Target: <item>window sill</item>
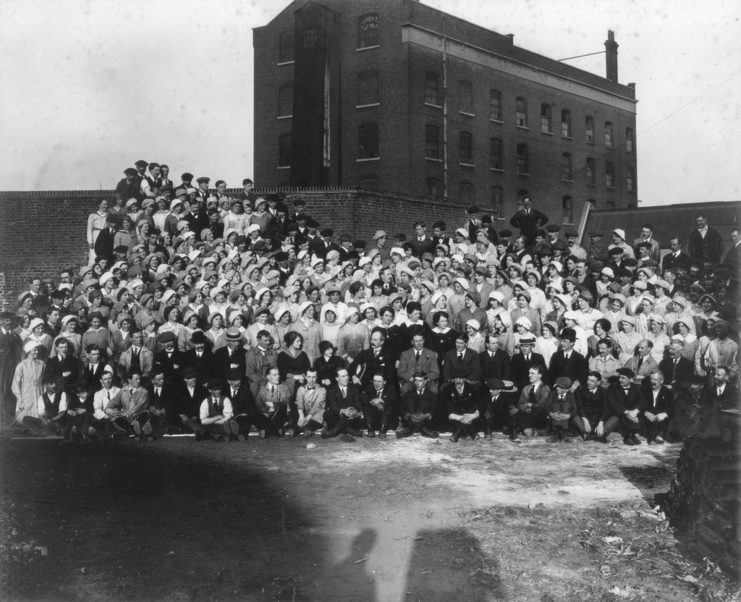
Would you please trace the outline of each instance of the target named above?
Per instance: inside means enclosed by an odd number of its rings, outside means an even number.
[[[517,130],[518,129],[525,130],[529,131],[530,128],[528,126],[522,125],[516,125]]]
[[[288,119],[292,119],[293,117],[293,115],[281,115],[277,116],[277,119],[282,120]]]
[[[380,102],[374,102],[376,103],[372,103],[362,104],[356,105],[356,109],[360,109],[377,107],[380,106]]]
[[[279,66],[290,65],[295,64],[295,60],[290,60],[288,61],[284,61],[280,62],[280,61],[275,65]]]
[[[530,173],[528,172],[517,172],[517,175],[520,176],[525,177],[529,177],[530,175]]]
[[[355,161],[359,163],[364,162],[369,162],[380,161],[380,157],[370,157],[368,158],[359,158]]]
[[[594,146],[594,140],[588,140],[588,139],[584,142],[589,145]]]
[[[587,182],[587,186],[592,188],[596,188],[596,183],[594,182]]]
[[[563,136],[562,134],[561,138],[562,140],[571,141],[574,139],[570,136]]]
[[[290,170],[290,165],[286,166],[278,166],[277,169],[280,170]]]
[[[474,117],[474,113],[464,111],[460,110],[459,113],[461,115],[467,117],[472,118]]]
[[[606,189],[611,191],[615,191],[616,189],[616,187],[611,185],[606,185]]]
[[[425,157],[425,161],[429,161],[438,163],[442,163],[444,161],[440,158],[429,157]]]
[[[488,169],[492,172],[499,173],[504,173],[504,169],[502,168],[497,168],[491,167]]]
[[[475,168],[476,165],[472,163],[460,162],[459,161],[459,166],[467,168]]]
[[[551,131],[549,131],[541,130],[541,134],[551,136],[553,136],[553,132]]]
[[[503,121],[499,119],[489,118],[489,121],[496,124],[503,125],[504,122]]]
[[[360,48],[356,48],[356,52],[361,52],[375,49],[380,48],[380,44],[378,44],[374,45]]]
[[[424,105],[428,107],[438,109],[442,109],[442,107],[441,105],[425,102]]]
[[[562,178],[562,182],[564,183],[573,184],[573,179],[570,179]]]

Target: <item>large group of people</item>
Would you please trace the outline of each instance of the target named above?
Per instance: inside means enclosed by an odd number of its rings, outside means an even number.
[[[57,434],[71,440],[102,440],[129,436],[158,439],[166,434],[192,433],[196,439],[243,440],[253,431],[264,437],[320,436],[327,438],[437,436],[445,430],[453,442],[502,432],[513,442],[543,434],[552,442],[580,439],[604,442],[616,432],[627,446],[720,433],[722,411],[738,407],[738,269],[741,239],[736,228],[729,246],[700,214],[690,237],[656,241],[650,223],[631,236],[621,229],[588,233],[589,243],[581,246],[578,232],[564,231],[526,198],[507,224],[472,206],[465,224],[415,222],[413,232],[390,234],[380,229],[366,242],[323,226],[306,212],[305,201],[257,195],[249,178],[238,195],[229,196],[226,183],[184,173],[179,184],[170,181],[168,166],[138,160],[118,184],[115,199],[103,199],[87,221],[88,263],[63,270],[53,281],[34,277],[18,299],[18,309],[0,313],[0,394],[4,430],[39,435]]]

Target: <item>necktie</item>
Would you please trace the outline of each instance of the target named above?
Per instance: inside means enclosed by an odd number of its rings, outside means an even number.
[[[275,390],[274,385],[270,385],[270,392],[273,393],[274,393]]]
[[[345,398],[346,398],[346,390],[343,386],[343,388],[341,388],[342,397]]]
[[[415,353],[416,357],[416,362],[419,362],[421,353],[420,351],[416,351]]]
[[[237,391],[236,389],[232,389],[231,391],[231,395],[232,399],[236,397],[237,393]]]
[[[536,391],[535,386],[532,386],[532,387],[529,394],[529,403],[534,404],[536,403],[536,400],[535,395]]]
[[[374,356],[377,357],[378,357],[380,351],[381,350],[376,348],[376,349],[372,350],[374,351]]]
[[[529,354],[525,356],[525,360],[527,364],[528,363],[530,362],[530,356]]]
[[[568,360],[570,356],[570,354],[565,354],[564,356],[565,360],[569,361]]]
[[[640,356],[638,360],[637,366],[637,370],[641,370],[640,369],[643,363],[643,356]]]
[[[458,357],[460,361],[462,361],[464,356],[464,355],[462,352],[458,354]]]
[[[564,396],[562,395],[559,396],[559,401],[563,402],[562,401],[564,400]]]

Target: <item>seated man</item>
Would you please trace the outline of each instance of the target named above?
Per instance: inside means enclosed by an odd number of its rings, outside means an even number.
[[[492,439],[492,430],[500,430],[508,433],[511,442],[519,443],[517,416],[518,412],[517,401],[517,391],[512,381],[502,380],[496,377],[490,377],[485,383],[489,393],[485,393],[482,401],[485,438]]]
[[[478,438],[479,419],[480,415],[479,398],[476,388],[466,382],[467,372],[459,369],[453,373],[453,386],[447,388],[445,395],[446,411],[451,427],[452,434],[450,438],[450,442],[457,442],[461,436],[473,440]]]
[[[648,444],[655,443],[660,444],[664,443],[664,438],[673,408],[674,404],[674,396],[673,391],[663,384],[664,380],[662,372],[658,370],[653,372],[649,376],[650,388],[650,392],[646,394],[647,398],[647,402],[646,407],[643,413],[644,423]]]
[[[420,372],[413,375],[413,389],[402,396],[400,415],[400,426],[396,433],[397,438],[407,437],[415,433],[419,433],[426,437],[433,438],[439,437],[439,433],[432,431],[429,427],[432,418],[435,414],[437,402],[437,396],[429,389],[426,374]]]
[[[579,387],[576,391],[576,398],[578,414],[573,421],[583,440],[593,440],[597,438],[596,429],[602,417],[606,400],[606,388],[602,386],[602,377],[599,371],[590,371],[587,376],[586,385]],[[608,432],[614,431],[617,425],[614,420],[610,426]],[[604,439],[604,424],[601,435]]]
[[[305,372],[305,383],[297,389],[295,402],[297,413],[296,421],[297,432],[305,434],[305,436],[312,436],[316,430],[321,429],[323,427],[327,390],[317,382],[318,375],[316,368],[311,368]]]
[[[134,434],[139,437],[139,441],[145,441],[147,436],[151,436],[152,430],[149,420],[149,397],[147,391],[141,385],[141,372],[137,369],[131,369],[127,377],[127,381],[119,393],[106,408],[105,412],[111,419],[115,427],[129,434]]]
[[[249,387],[244,384],[242,379],[243,369],[238,366],[228,370],[226,374],[227,386],[223,387],[222,391],[222,395],[231,401],[233,415],[233,419],[237,424],[239,428],[237,438],[240,440],[246,440],[251,429],[251,418],[255,413],[255,400]]]
[[[260,330],[256,335],[257,345],[248,350],[245,357],[245,373],[253,396],[257,397],[259,391],[261,387],[267,384],[267,375],[269,370],[277,365],[277,354],[273,347],[273,340],[269,331],[265,330]]]
[[[211,436],[218,441],[228,441],[239,438],[244,441],[244,436],[239,434],[239,426],[233,418],[233,412],[231,400],[222,394],[222,382],[218,379],[209,379],[207,386],[209,394],[201,403],[199,411],[199,427],[196,433],[196,439],[201,440],[207,436]]]
[[[395,426],[398,421],[398,408],[399,400],[396,390],[388,384],[383,373],[379,372],[374,375],[371,384],[362,391],[361,397],[363,404],[363,409],[368,427],[368,437],[375,437],[375,430],[379,429],[379,437],[385,439],[388,426]],[[434,352],[430,352],[434,358]],[[419,337],[415,334],[414,339]]]
[[[210,395],[206,387],[197,383],[198,375],[195,369],[187,366],[183,371],[183,381],[179,389],[175,391],[175,395],[171,398],[171,402],[168,423],[172,427],[176,416],[180,426],[180,430],[188,430],[196,434],[197,440],[201,431],[199,419],[201,402]],[[167,380],[167,374],[166,369],[155,364],[155,375],[161,370],[163,374],[163,396],[170,386]]]
[[[252,421],[258,430],[260,437],[265,438],[269,436],[291,436],[295,433],[287,429],[289,422],[288,409],[291,397],[287,384],[280,383],[280,371],[275,365],[267,370],[265,383],[261,385],[255,398],[255,412],[252,417]]]
[[[322,438],[331,438],[340,435],[343,441],[354,441],[354,437],[362,437],[363,415],[360,396],[360,391],[357,385],[350,383],[349,371],[343,367],[336,371],[336,384],[327,391],[327,399],[324,417],[327,427],[322,432]]]
[[[619,423],[618,427],[623,437],[625,445],[638,445],[642,442],[636,437],[642,426],[642,412],[645,405],[644,397],[638,385],[632,382],[635,374],[631,369],[623,367],[618,370],[618,382],[611,385],[607,391],[607,401],[603,416],[596,430],[598,437],[603,438],[608,434],[604,428],[605,421],[612,417],[617,417]]]
[[[75,394],[69,396],[66,415],[63,421],[65,428],[65,438],[71,438],[77,440],[87,440],[90,426],[92,422],[92,417],[93,407],[91,391],[86,383],[79,383]]]
[[[551,392],[549,387],[542,381],[547,369],[544,364],[534,364],[528,370],[528,376],[529,384],[522,389],[517,407],[517,420],[518,430],[527,436],[532,436],[536,430],[544,430],[546,426],[546,404]]]
[[[463,370],[466,374],[466,381],[472,385],[478,385],[480,380],[481,364],[478,354],[468,347],[469,337],[466,333],[460,333],[456,336],[455,343],[455,348],[449,351],[445,356],[443,363],[443,375],[442,382],[448,386],[452,380],[454,371]]]
[[[46,436],[58,434],[63,430],[62,422],[66,415],[68,403],[62,377],[51,374],[44,378],[44,393],[38,398],[37,409],[38,417],[26,416],[22,419],[22,424],[32,434],[38,436]]]
[[[112,408],[121,390],[117,387],[113,385],[113,374],[111,370],[106,370],[100,379],[101,387],[94,395],[93,402],[93,421],[88,430],[88,435],[93,439],[98,440],[102,437],[107,439],[115,433],[117,435],[126,435],[126,431],[117,426],[114,426],[111,416],[108,412],[109,408]]]
[[[572,382],[570,378],[565,376],[561,376],[555,379],[554,389],[549,396],[546,409],[547,413],[547,420],[551,434],[548,440],[549,443],[561,442],[569,440],[568,431],[570,424],[577,415],[577,407],[572,391],[571,393]]]

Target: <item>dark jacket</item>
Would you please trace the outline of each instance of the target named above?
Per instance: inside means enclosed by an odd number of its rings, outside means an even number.
[[[584,356],[572,349],[567,361],[563,349],[558,349],[552,356],[550,362],[549,374],[552,384],[558,378],[564,376],[569,378],[573,381],[579,381],[582,385],[586,382],[588,371],[588,363]]]
[[[638,385],[631,383],[629,387],[626,395],[619,383],[614,383],[607,389],[606,402],[600,421],[605,421],[612,416],[621,418],[626,410],[638,409],[643,411],[646,405],[645,398],[641,390]]]
[[[578,410],[578,415],[589,420],[590,423],[595,424],[599,422],[603,414],[606,401],[606,388],[598,386],[594,392],[588,390],[587,386],[581,386],[575,391]]]
[[[489,351],[485,350],[479,354],[481,366],[481,380],[485,383],[487,379],[494,377],[504,380],[512,380],[512,363],[509,354],[503,350],[499,349],[495,352],[494,357],[490,357]]]
[[[520,390],[529,383],[528,376],[528,369],[536,365],[541,365],[545,370],[545,375],[544,379],[547,379],[547,368],[544,357],[540,354],[536,353],[531,353],[529,362],[525,360],[525,356],[520,353],[515,353],[512,358],[512,379],[516,386]]]
[[[445,356],[443,364],[443,381],[450,382],[457,370],[463,370],[466,374],[466,380],[470,383],[479,383],[481,376],[481,364],[477,353],[467,347],[461,360],[458,356],[457,351],[454,349],[448,352]]]

